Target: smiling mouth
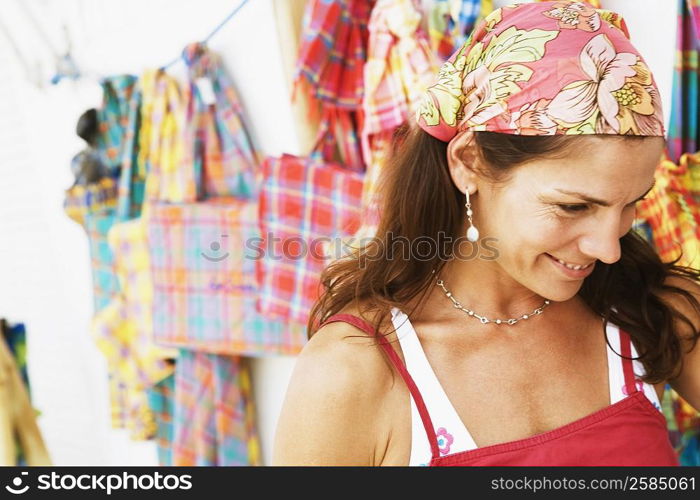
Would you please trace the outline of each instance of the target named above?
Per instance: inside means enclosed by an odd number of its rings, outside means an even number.
[[[229,255],[228,253],[227,253],[221,257],[211,257],[202,252],[201,255],[206,259],[212,262],[220,262],[226,259]]]
[[[592,265],[593,265],[593,262],[585,265],[574,265],[555,257],[550,254],[547,254],[549,257],[561,264],[567,268],[572,270],[575,271],[579,271],[587,269]]]

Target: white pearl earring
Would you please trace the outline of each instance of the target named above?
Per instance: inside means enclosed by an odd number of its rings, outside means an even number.
[[[471,242],[476,242],[479,238],[479,232],[477,228],[473,224],[472,216],[473,214],[471,207],[469,190],[467,188],[466,193],[466,202],[465,204],[467,217],[470,225],[466,233],[467,240]]]

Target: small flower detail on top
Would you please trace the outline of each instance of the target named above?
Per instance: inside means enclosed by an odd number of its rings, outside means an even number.
[[[580,66],[590,80],[573,82],[563,88],[547,106],[547,114],[563,128],[568,129],[566,134],[602,133],[607,123],[616,134],[652,135],[661,131],[662,126],[658,120],[659,98],[652,84],[652,78],[647,66],[634,53],[622,52],[618,53],[606,35],[602,34],[593,38],[584,48],[580,55]]]
[[[441,455],[445,455],[449,453],[450,447],[453,443],[454,439],[452,435],[448,433],[446,429],[441,426],[437,431],[437,441],[439,449]]]
[[[559,29],[577,29],[589,32],[594,32],[599,30],[601,25],[601,19],[599,13],[592,7],[581,2],[560,1],[555,3],[552,9],[543,13],[546,17],[558,20]]]

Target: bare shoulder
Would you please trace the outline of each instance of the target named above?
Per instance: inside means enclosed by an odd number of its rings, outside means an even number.
[[[377,444],[387,416],[383,414],[385,397],[392,385],[392,372],[381,351],[377,341],[361,330],[346,322],[333,322],[322,326],[309,340],[298,357],[289,384],[276,430],[272,463],[279,465],[375,465]],[[358,315],[357,309],[346,308],[342,313]]]

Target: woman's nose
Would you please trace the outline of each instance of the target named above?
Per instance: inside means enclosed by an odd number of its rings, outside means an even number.
[[[580,251],[586,255],[607,264],[612,264],[618,261],[621,256],[620,238],[628,231],[622,231],[622,222],[620,218],[612,216],[603,221],[597,221],[589,231],[589,232],[580,238],[579,245]]]

